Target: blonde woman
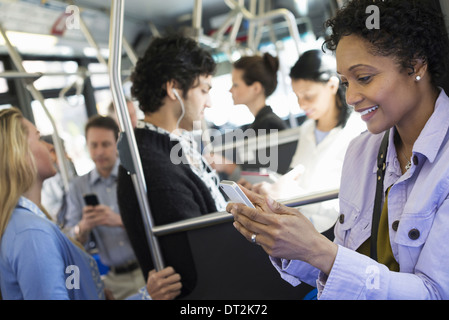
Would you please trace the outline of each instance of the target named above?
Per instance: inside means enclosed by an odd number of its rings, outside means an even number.
[[[48,300],[59,299],[104,299],[104,289],[95,260],[66,237],[52,221],[39,208],[42,183],[46,178],[53,176],[56,172],[52,162],[47,144],[40,139],[40,133],[32,123],[25,119],[17,109],[12,108],[0,111],[0,189],[0,286],[3,299],[44,299]],[[158,273],[162,273],[167,282],[161,284],[168,287],[164,292],[176,296],[179,292],[179,275],[173,274],[173,269],[166,268]],[[160,295],[160,284],[152,286],[153,292],[147,292],[148,288],[142,288],[142,297],[165,298],[174,297]],[[155,272],[151,272],[148,283],[154,280]]]
[[[18,110],[12,108],[0,111],[0,129],[1,133],[0,148],[0,230],[1,234],[0,251],[0,282],[3,299],[95,299],[104,298],[103,289],[98,270],[94,268],[95,262],[90,256],[81,250],[62,234],[56,225],[47,218],[37,205],[40,201],[40,183],[35,183],[56,174],[46,144],[40,140],[39,133],[32,123],[25,119]]]

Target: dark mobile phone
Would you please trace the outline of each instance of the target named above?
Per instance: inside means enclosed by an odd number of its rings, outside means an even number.
[[[94,206],[99,205],[99,201],[97,195],[95,194],[87,194],[83,196],[84,200],[86,204],[87,205]]]

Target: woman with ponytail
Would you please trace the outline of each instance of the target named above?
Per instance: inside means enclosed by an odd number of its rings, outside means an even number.
[[[267,105],[266,100],[275,90],[277,86],[277,72],[279,68],[279,61],[277,57],[273,57],[268,52],[261,56],[257,55],[253,56],[246,56],[241,58],[233,64],[232,77],[232,86],[230,90],[235,104],[242,104],[246,105],[255,118],[253,123],[248,128],[255,130],[257,135],[259,130],[268,130],[266,133],[271,129],[283,130],[287,128],[287,124],[275,114],[270,106]]]

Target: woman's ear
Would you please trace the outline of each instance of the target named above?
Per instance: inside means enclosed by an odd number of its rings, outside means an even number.
[[[413,72],[410,74],[413,78],[413,80],[418,82],[419,81],[426,75],[428,67],[427,63],[422,59],[420,58],[418,58],[413,60]]]
[[[333,94],[336,94],[340,85],[340,81],[338,77],[337,76],[333,76],[328,80],[327,84],[330,88]]]
[[[256,81],[251,85],[253,88],[255,93],[260,94],[258,93],[263,93],[264,95],[264,89],[261,83],[262,82]]]

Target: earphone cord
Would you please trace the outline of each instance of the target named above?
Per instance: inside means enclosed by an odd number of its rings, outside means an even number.
[[[178,118],[176,127],[175,131],[177,131],[179,129],[179,125],[181,121],[185,115],[185,107],[183,102],[176,90],[173,90],[174,93],[176,97],[180,103],[181,107],[181,116]]]

